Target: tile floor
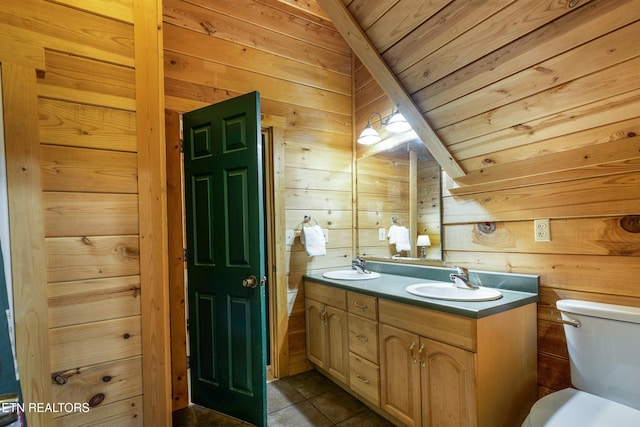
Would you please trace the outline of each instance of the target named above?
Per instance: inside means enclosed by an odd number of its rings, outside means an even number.
[[[316,371],[311,371],[268,383],[267,392],[268,427],[359,427],[363,426],[372,427],[392,427],[393,425],[381,417]],[[173,427],[233,426],[248,427],[248,424],[238,420],[198,406],[193,406],[177,411],[173,415]]]

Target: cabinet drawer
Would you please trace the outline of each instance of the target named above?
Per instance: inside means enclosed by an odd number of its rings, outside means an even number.
[[[349,313],[348,317],[349,327],[349,350],[369,360],[374,363],[378,364],[378,326],[377,322],[360,317],[353,314]]]
[[[475,352],[477,348],[477,337],[476,320],[464,317],[410,305],[380,299],[380,322],[449,344]]]
[[[380,402],[379,381],[379,367],[375,365],[363,358],[353,353],[349,353],[350,369],[350,385],[352,390],[363,398],[379,407]]]
[[[307,281],[305,284],[305,296],[337,308],[345,310],[346,308],[346,290]]]
[[[378,302],[376,297],[362,294],[356,292],[348,291],[347,293],[348,307],[348,311],[373,320],[377,320],[378,316]]]

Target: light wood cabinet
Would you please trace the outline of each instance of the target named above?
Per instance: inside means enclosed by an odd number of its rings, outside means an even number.
[[[520,425],[537,396],[536,333],[536,304],[531,304],[479,319],[473,319],[380,299],[379,304],[380,336],[380,366],[381,408],[408,426],[507,426]]]
[[[305,298],[306,320],[306,335],[307,357],[311,362],[320,367],[324,368],[326,359],[327,337],[325,318],[326,304],[309,298]]]
[[[349,380],[349,371],[348,332],[346,306],[346,291],[322,285],[307,283],[305,290],[307,298],[305,298],[307,355],[309,360],[319,367],[323,369],[338,380],[348,384]]]
[[[381,398],[381,408],[408,426],[417,426],[421,415],[420,368],[417,362],[417,354],[419,343],[419,335],[384,324],[380,324],[380,331]]]
[[[377,365],[379,361],[378,358],[378,322],[362,318],[349,312],[348,316],[349,332],[349,350],[363,357],[373,363]]]
[[[307,349],[308,359],[356,395],[374,406],[396,423],[411,426],[519,426],[537,397],[536,304],[530,304],[478,319],[460,316],[322,285],[306,281]]]
[[[381,408],[408,426],[477,426],[474,416],[475,412],[474,353],[429,339],[410,332],[381,323],[380,327]]]
[[[350,382],[351,388],[355,393],[378,408],[380,402],[379,373],[378,317],[378,298],[350,291],[347,294],[347,304],[349,327]]]
[[[429,339],[421,338],[419,350],[419,360],[421,375],[422,409],[422,417],[421,426],[477,426],[476,414],[475,363],[475,353]]]
[[[378,365],[373,363],[356,353],[350,352],[349,357],[350,388],[359,396],[371,403],[375,406],[379,406],[379,369]]]

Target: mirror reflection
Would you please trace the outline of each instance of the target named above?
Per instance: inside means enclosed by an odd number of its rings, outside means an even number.
[[[414,136],[387,139],[370,147],[358,147],[357,162],[357,194],[358,220],[357,235],[359,256],[376,259],[408,261],[433,261],[442,259],[441,235],[441,172],[438,164],[419,139]]]

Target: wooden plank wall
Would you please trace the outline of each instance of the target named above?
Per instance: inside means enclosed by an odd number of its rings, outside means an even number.
[[[373,156],[357,159],[357,187],[358,253],[363,256],[384,257],[389,257],[397,254],[396,247],[388,242],[387,235],[392,224],[391,217],[399,217],[399,224],[410,228],[410,217],[411,213],[409,184],[410,172],[410,166],[409,153],[405,151],[399,155],[392,155],[392,153],[379,153]],[[385,239],[380,242],[378,234],[379,228],[385,228]],[[411,256],[406,252],[402,252],[401,256]]]
[[[77,32],[87,24],[121,36],[102,41],[102,49],[115,52],[123,58],[115,61],[112,53],[81,56],[73,49],[46,50],[47,73],[39,81],[39,96],[43,211],[48,289],[51,362],[52,377],[59,378],[51,385],[54,402],[74,402],[104,399],[94,412],[57,417],[55,425],[79,425],[88,419],[122,423],[128,425],[142,425],[142,366],[139,241],[138,224],[138,178],[135,100],[135,76],[133,67],[133,25],[47,2],[44,13],[58,15],[61,22],[77,22]]]
[[[540,274],[540,301],[538,305],[538,374],[539,394],[543,395],[570,385],[569,363],[564,334],[555,305],[557,299],[572,298],[636,306],[640,307],[640,293],[633,279],[640,273],[640,264],[637,259],[640,254],[640,233],[627,232],[620,224],[626,217],[637,224],[640,207],[640,172],[603,177],[589,176],[571,181],[528,186],[515,189],[504,189],[467,195],[444,197],[444,227],[446,262],[482,270]],[[533,221],[537,218],[550,218],[551,242],[535,242]],[[490,234],[481,233],[476,224],[481,222],[496,222],[496,231]]]
[[[428,259],[439,259],[442,257],[441,226],[441,169],[435,160],[418,158],[417,163],[417,235],[425,234],[430,236],[431,246],[426,248],[426,254]],[[420,248],[418,248],[417,256],[420,256]]]
[[[158,116],[158,92],[136,83],[136,66],[152,85],[158,48],[152,44],[160,29],[149,17],[158,11],[156,0],[57,1],[27,0],[17,2],[2,0],[0,19],[0,58],[8,71],[14,61],[29,66],[35,92],[23,90],[21,101],[11,94],[4,100],[13,106],[32,102],[35,114],[5,115],[7,129],[34,129],[36,145],[30,148],[29,166],[9,147],[28,146],[24,133],[7,131],[7,160],[12,170],[37,170],[39,179],[9,181],[9,195],[15,202],[11,208],[20,209],[18,194],[30,196],[31,214],[11,223],[13,263],[44,272],[42,279],[14,276],[16,312],[18,357],[26,403],[89,403],[90,411],[28,412],[29,426],[106,425],[136,426],[169,423],[167,378],[165,322],[149,318],[143,323],[144,312],[164,317],[162,295],[166,282],[154,273],[165,265],[162,252],[140,243],[140,217],[163,219],[152,212],[162,209],[161,194],[164,183],[158,177],[164,165],[152,158],[164,139],[157,131],[164,129]],[[146,242],[164,239],[151,219],[144,226]],[[21,239],[29,229],[36,238],[24,248]],[[40,306],[30,303],[28,293],[42,296],[44,303]],[[140,201],[139,191],[149,194],[153,201]],[[15,76],[9,71],[7,85],[16,85]],[[145,258],[147,273],[141,274],[141,257]],[[149,160],[160,167],[140,168]],[[35,372],[41,360],[47,365]],[[143,52],[136,52],[134,45],[142,46]],[[143,138],[145,146],[141,148],[137,138]],[[145,25],[133,25],[142,18]],[[143,403],[149,412],[143,416]]]
[[[570,298],[640,306],[640,292],[633,279],[640,274],[640,233],[637,226],[640,213],[640,171],[634,159],[627,160],[619,171],[605,167],[584,167],[569,174],[561,170],[556,173],[549,173],[553,168],[566,169],[592,159],[616,159],[608,144],[622,148],[619,139],[626,141],[625,146],[629,151],[640,133],[636,119],[606,124],[589,131],[549,140],[547,144],[570,143],[581,146],[580,152],[556,153],[534,164],[533,160],[514,164],[508,176],[513,179],[522,173],[540,168],[545,172],[539,180],[516,180],[517,187],[512,188],[507,184],[492,183],[488,190],[479,185],[469,194],[445,177],[443,204],[444,261],[448,265],[460,265],[472,269],[532,274],[540,275],[540,300],[538,307],[538,379],[540,396],[570,386],[569,362],[564,334],[555,305],[557,299]],[[356,91],[356,112],[365,110],[364,106],[374,101],[380,105],[386,105],[381,90],[373,83],[371,89],[361,86],[361,98]],[[535,242],[533,220],[539,218],[550,218],[552,242]],[[478,223],[495,223],[496,231],[490,234],[481,233]],[[511,152],[506,147],[491,154],[491,158],[507,159]],[[580,119],[597,123],[600,110],[595,110]],[[366,114],[355,120],[360,131],[366,123]],[[626,231],[621,224],[624,220],[635,226],[635,232]],[[597,142],[609,139],[610,143],[593,144],[594,135],[599,135]],[[448,188],[456,188],[457,196],[447,192]],[[631,85],[636,78],[628,80]]]
[[[395,254],[394,247],[386,241],[378,241],[378,228],[390,229],[392,215],[400,217],[408,228],[410,224],[409,183],[409,156],[404,159],[386,159],[380,154],[371,158],[358,153],[357,158],[357,177],[356,194],[358,210],[357,215],[357,250],[359,255],[387,257]],[[391,112],[393,104],[359,59],[354,57],[354,132],[356,139],[366,126],[370,115],[377,113],[386,118]],[[379,133],[383,134],[379,117],[374,115],[370,123]]]
[[[307,257],[297,236],[293,245],[286,248],[286,258],[288,283],[289,317],[286,350],[289,362],[281,374],[294,374],[309,369],[305,353],[304,312],[301,278],[303,274],[331,267],[349,265],[352,254],[352,140],[351,51],[330,23],[318,14],[304,12],[301,8],[274,1],[241,0],[232,2],[219,2],[166,0],[164,4],[165,90],[167,110],[185,112],[255,90],[261,92],[261,106],[263,115],[283,117],[285,121],[284,134],[284,166],[284,193],[275,195],[284,199],[287,229],[299,230],[305,215],[313,217],[322,227],[330,230],[326,257]]]
[[[382,129],[378,117],[374,114],[371,125],[387,140],[370,147],[356,146],[357,178],[357,250],[359,255],[378,257],[388,257],[395,254],[394,248],[385,241],[378,241],[378,228],[390,229],[392,215],[400,217],[406,226],[410,227],[411,216],[410,195],[410,163],[408,151],[401,157],[398,148],[391,158],[391,150],[378,148],[384,144],[393,143],[393,135]],[[440,188],[440,167],[428,154],[424,155],[418,151],[417,160],[416,224],[417,234],[429,234],[432,246],[427,249],[427,257],[433,259],[441,259]],[[354,70],[355,136],[359,135],[367,124],[368,119],[372,113],[378,113],[385,119],[390,115],[393,105],[371,74],[356,56],[354,60]]]

